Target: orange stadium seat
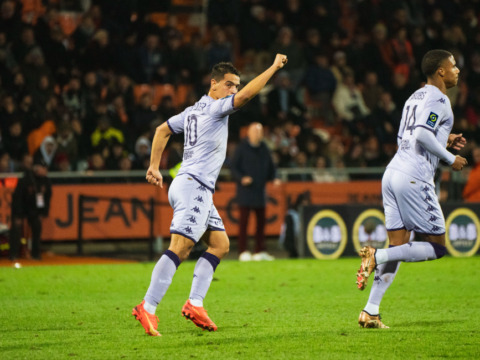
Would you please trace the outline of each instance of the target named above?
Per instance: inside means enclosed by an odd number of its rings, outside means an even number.
[[[167,13],[155,12],[157,13],[152,13],[149,15],[150,21],[156,24],[161,28],[165,27],[167,24],[167,18],[168,14]]]
[[[174,105],[178,107],[178,106],[182,106],[186,101],[188,95],[193,88],[192,85],[191,85],[182,84],[177,86],[176,91],[176,96],[174,99]]]
[[[146,93],[151,93],[149,94],[153,95],[153,89],[150,85],[146,84],[137,84],[139,85],[135,85],[133,89],[134,95],[134,100],[136,104],[138,104],[140,100],[140,98]]]
[[[173,85],[169,84],[161,84],[159,85],[155,85],[153,89],[153,104],[158,106],[161,102],[162,98],[165,96],[171,96],[174,106],[176,103],[176,98],[175,89]]]

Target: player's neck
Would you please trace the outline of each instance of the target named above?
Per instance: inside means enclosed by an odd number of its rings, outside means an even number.
[[[434,78],[429,78],[427,81],[427,85],[432,85],[437,87],[442,93],[446,94],[447,89],[445,84],[441,78],[436,77]]]
[[[213,89],[210,89],[207,95],[215,100],[218,100],[219,99],[212,90]]]

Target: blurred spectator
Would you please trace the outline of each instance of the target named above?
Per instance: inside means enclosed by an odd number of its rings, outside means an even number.
[[[469,176],[462,193],[464,200],[470,202],[480,202],[480,147],[475,147],[472,151],[473,163],[474,161],[473,167],[470,172]]]
[[[342,83],[338,84],[333,97],[333,106],[343,123],[349,130],[351,135],[360,134],[365,118],[370,112],[365,103],[361,92],[355,83],[355,81],[353,73],[345,73]]]
[[[57,155],[63,155],[64,157],[63,161],[64,171],[69,170],[75,170],[77,165],[78,155],[78,147],[77,140],[73,131],[72,127],[68,121],[64,121],[57,127],[57,136],[56,140],[58,146],[56,151]],[[68,163],[68,166],[65,170],[66,163]]]
[[[55,159],[57,148],[57,144],[55,140],[52,136],[46,136],[43,141],[39,149],[35,152],[34,157],[34,163],[39,164],[43,164],[46,168],[46,169],[50,171],[57,170],[56,165]]]
[[[9,154],[12,160],[19,164],[24,154],[28,152],[28,148],[25,135],[24,135],[21,120],[15,120],[9,124],[8,132],[5,137],[5,149]]]
[[[335,181],[336,180],[334,176],[329,172],[327,165],[327,161],[325,157],[321,156],[319,156],[316,160],[315,165],[315,169],[313,173],[313,181],[317,182],[326,183],[330,183]]]
[[[299,151],[295,156],[293,160],[290,165],[291,168],[298,170],[308,170],[308,159],[305,152]],[[300,171],[300,172],[288,175],[288,181],[312,181],[314,176],[308,171]]]
[[[211,43],[207,45],[206,54],[207,66],[209,70],[216,64],[220,62],[232,62],[233,58],[233,51],[232,44],[228,41],[224,30],[219,27],[215,27],[212,31],[212,39]]]
[[[121,166],[121,159],[128,157],[128,153],[125,149],[124,144],[113,138],[110,147],[110,153],[108,158],[106,159],[105,164],[107,170],[120,170]]]
[[[382,86],[378,82],[378,75],[373,71],[366,72],[364,84],[362,88],[362,95],[366,106],[371,112],[375,110],[379,103],[379,99],[381,95],[384,91]]]
[[[276,75],[275,82],[276,86],[268,95],[268,111],[271,123],[275,124],[279,122],[285,122],[288,120],[292,120],[303,125],[304,119],[305,107],[299,101],[296,93],[293,88],[289,73],[282,71]]]
[[[92,133],[91,138],[91,145],[93,149],[94,149],[100,146],[110,145],[114,140],[124,144],[124,134],[120,130],[113,127],[110,120],[107,116],[102,116],[98,121],[98,125],[94,132]]]
[[[259,123],[252,123],[248,128],[247,136],[237,148],[231,162],[231,170],[237,184],[236,201],[239,206],[240,213],[238,247],[239,257],[240,261],[259,260],[272,260],[275,258],[266,252],[265,238],[266,212],[266,183],[275,179],[275,168],[269,150],[263,141],[263,126]],[[248,249],[247,239],[248,225],[249,214],[252,210],[255,214],[256,218],[255,245],[253,256]],[[279,184],[278,180],[274,183]]]
[[[19,256],[20,242],[24,220],[27,220],[32,232],[32,240],[31,255],[33,259],[41,260],[41,246],[42,218],[48,217],[50,206],[50,201],[52,193],[51,183],[47,176],[47,168],[44,163],[35,163],[32,170],[25,170],[24,175],[19,181],[12,196],[11,212],[12,216],[10,234],[10,259],[13,261]]]
[[[88,168],[87,170],[94,171],[106,170],[105,169],[105,160],[101,153],[99,152],[93,152],[89,159]]]
[[[11,159],[9,154],[5,151],[1,152],[0,150],[0,173],[10,173],[15,171],[15,167],[13,162]]]
[[[280,53],[286,55],[288,59],[288,66],[286,66],[284,72],[286,71],[290,75],[293,88],[296,88],[300,83],[304,76],[305,66],[306,64],[305,55],[301,45],[294,37],[292,29],[288,26],[284,26],[279,31],[276,39],[270,48],[271,59],[275,57],[275,54]]]
[[[159,35],[155,34],[149,34],[146,38],[143,45],[139,48],[140,59],[144,73],[142,78],[142,82],[149,82],[153,79],[155,71],[164,76],[167,76],[164,60],[164,56],[161,50],[160,45],[160,39]],[[159,73],[159,68],[162,70]]]
[[[149,165],[151,148],[151,142],[147,137],[142,136],[137,139],[135,146],[135,159],[132,165],[133,168],[138,169],[148,169]]]
[[[140,98],[140,102],[136,107],[133,116],[131,124],[132,130],[134,134],[141,135],[149,131],[150,125],[158,116],[156,112],[153,108],[153,99],[151,93],[144,93]]]

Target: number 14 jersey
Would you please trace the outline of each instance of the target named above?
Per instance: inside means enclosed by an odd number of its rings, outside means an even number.
[[[449,98],[439,90],[436,86],[430,85],[426,85],[412,94],[405,104],[403,111],[397,139],[398,149],[396,154],[387,167],[393,169],[403,172],[415,178],[433,185],[434,175],[438,165],[439,158],[425,149],[416,139],[414,130],[418,127],[422,128],[433,133],[436,139],[444,149],[447,144],[448,138],[453,126],[453,114]]]
[[[186,108],[183,112],[168,119],[167,123],[171,131],[175,134],[184,133],[184,146],[183,161],[177,176],[184,174],[190,175],[213,192],[218,175],[225,160],[228,136],[228,121],[229,115],[236,111],[233,104],[234,96],[230,96],[216,100],[205,94],[199,101],[192,106]]]

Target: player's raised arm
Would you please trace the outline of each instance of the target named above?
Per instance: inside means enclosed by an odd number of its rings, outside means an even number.
[[[234,100],[234,107],[239,108],[243,106],[255,96],[259,93],[269,80],[275,73],[275,72],[284,67],[288,60],[286,56],[281,54],[277,54],[275,59],[273,63],[269,68],[252,80],[240,91],[235,95]]]
[[[160,161],[164,150],[167,143],[172,133],[166,121],[164,123],[157,127],[155,133],[152,143],[152,148],[150,161],[150,165],[147,171],[146,178],[148,182],[154,185],[159,186],[163,189],[163,178],[159,170]]]

